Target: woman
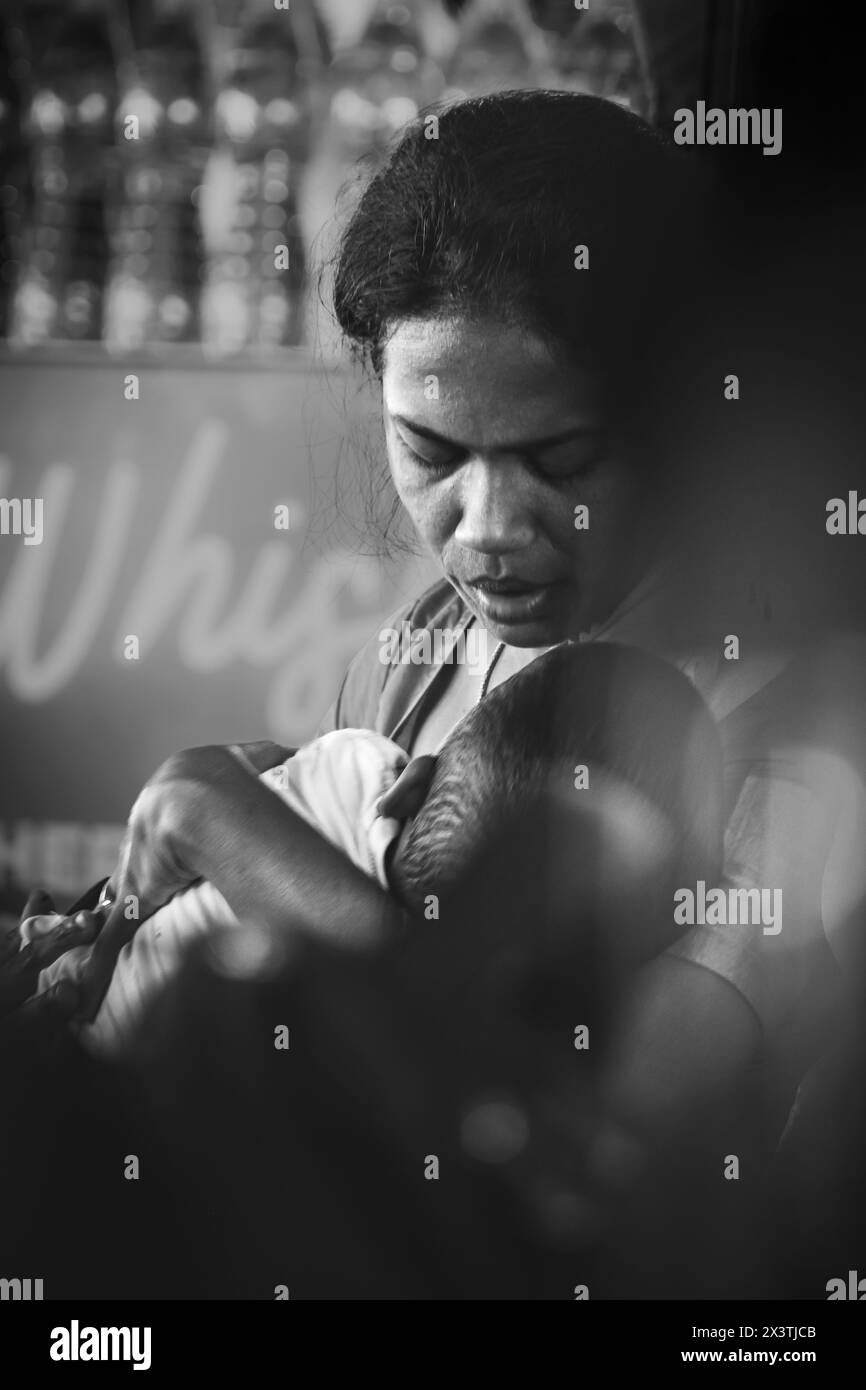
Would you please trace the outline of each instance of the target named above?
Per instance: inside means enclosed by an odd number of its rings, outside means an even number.
[[[720,633],[704,612],[696,625],[666,574],[685,557],[671,548],[684,516],[684,480],[665,469],[660,444],[683,383],[670,380],[668,350],[675,335],[673,306],[689,300],[696,264],[685,255],[696,229],[680,160],[639,119],[602,100],[536,90],[464,102],[413,126],[363,196],[343,237],[335,281],[336,316],[350,341],[381,382],[387,465],[404,510],[442,570],[442,580],[387,624],[457,634],[478,626],[489,643],[486,666],[386,664],[378,636],[355,659],[321,728],[375,727],[416,755],[433,754],[448,732],[482,695],[559,641],[617,639],[658,650],[690,675],[720,721],[728,751],[728,883],[780,887],[790,900],[796,928],[780,937],[696,925],[640,977],[609,1080],[611,1103],[655,1127],[743,1073],[800,996],[820,943],[819,885],[828,838],[811,830],[815,807],[796,804],[785,822],[788,848],[777,842],[777,791],[786,809],[783,778],[766,777],[768,744],[755,751],[752,712],[785,666],[779,655],[725,664]],[[274,923],[307,922],[354,946],[385,940],[404,928],[397,906],[256,781],[230,749],[191,749],[166,761],[133,807],[125,865],[115,884],[120,905],[137,899],[126,926],[115,911],[114,938],[199,875],[213,881],[239,915]],[[387,798],[390,814],[410,814],[426,764],[416,762]],[[286,754],[263,745],[249,759],[261,770]],[[791,1095],[789,1087],[772,1122],[777,1129]],[[760,797],[749,778],[761,763]],[[304,852],[285,856],[287,835]]]

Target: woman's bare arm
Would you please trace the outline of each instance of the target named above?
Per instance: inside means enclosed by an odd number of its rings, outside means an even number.
[[[727,1097],[761,1056],[762,1032],[758,1017],[743,996],[723,976],[670,954],[664,954],[638,972],[618,1021],[619,1025],[603,1079],[603,1098],[613,1115],[649,1140],[662,1143],[679,1133],[693,1115]]]
[[[184,800],[177,832],[180,854],[196,871],[219,889],[239,919],[259,922],[276,927],[293,926],[338,944],[360,949],[382,945],[401,931],[403,917],[397,901],[351,863],[343,853],[325,839],[261,781],[241,770],[241,776],[209,784],[198,782]]]
[[[244,763],[224,745],[187,749],[169,758],[148,781],[131,810],[121,859],[110,883],[113,904],[93,948],[82,987],[81,1018],[93,1019],[109,985],[120,950],[132,939],[139,925],[176,893],[202,877],[217,886],[240,921],[260,923],[278,929],[298,929],[352,949],[375,949],[400,935],[405,920],[400,905],[303,820]],[[266,749],[264,761],[254,759],[254,766],[274,765]]]

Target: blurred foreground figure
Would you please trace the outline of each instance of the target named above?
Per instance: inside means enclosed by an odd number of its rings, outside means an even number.
[[[669,709],[647,698],[647,684],[607,687],[592,726],[593,695],[584,690],[561,702],[537,674],[582,661],[582,651],[565,644],[492,693],[472,713],[474,752],[484,766],[483,727],[518,688],[548,702],[546,718],[525,727],[518,755],[530,775],[568,728],[594,729],[589,786],[515,779],[513,806],[491,826],[465,876],[440,896],[437,915],[418,911],[401,941],[373,955],[346,952],[290,929],[266,931],[252,923],[212,936],[152,1012],[147,1045],[127,1068],[88,1068],[74,1052],[18,1057],[4,1105],[12,1126],[4,1176],[19,1200],[7,1213],[7,1249],[52,1279],[52,1296],[272,1297],[285,1288],[293,1298],[821,1297],[837,1266],[857,1267],[845,1230],[862,1218],[863,1107],[856,1090],[863,1060],[857,1032],[824,1072],[808,1076],[776,1161],[773,1157],[799,1082],[830,1042],[844,994],[827,941],[803,931],[815,904],[786,900],[782,932],[743,922],[705,928],[713,950],[729,942],[731,969],[784,987],[751,1005],[712,972],[679,954],[673,896],[690,880],[717,881],[718,742],[710,720],[689,741],[676,736],[697,696],[675,672]],[[809,867],[808,840],[855,824],[860,716],[840,696],[854,681],[837,649],[775,692],[777,750],[820,737],[823,753],[788,759],[828,793],[824,803],[851,812],[816,823],[814,791],[796,781],[770,787],[774,826]],[[856,880],[835,870],[833,947],[848,971],[851,1001],[862,988],[862,902]],[[456,785],[445,767],[404,840],[406,873],[419,870],[422,817],[455,802],[477,823],[485,794],[469,778]],[[769,810],[755,785],[725,790],[742,804],[741,824]],[[821,1177],[824,1194],[820,1240],[810,1230],[804,1198]],[[765,688],[740,722],[755,735],[768,711]],[[601,646],[585,654],[589,665],[640,660]],[[56,1195],[56,1155],[68,1149],[63,1196]],[[702,829],[683,859],[688,817]],[[121,1177],[130,1154],[140,1163],[136,1182]],[[836,834],[831,866],[850,860]],[[699,769],[710,805],[689,774]]]
[[[544,1296],[543,1265],[560,1247],[582,1249],[604,1235],[607,1218],[582,1191],[588,1154],[600,1132],[626,1153],[589,1182],[626,1165],[636,1142],[601,1114],[597,1074],[622,978],[678,935],[669,904],[680,879],[717,873],[720,860],[720,747],[712,721],[690,684],[663,661],[614,645],[565,643],[484,698],[446,743],[419,808],[394,847],[388,874],[407,910],[406,937],[375,957],[331,949],[288,925],[267,934],[246,921],[210,934],[197,962],[153,1010],[128,1066],[111,1074],[124,1110],[106,1119],[132,1128],[124,1150],[141,1158],[144,1218],[131,1211],[126,1237],[141,1251],[175,1240],[177,1201],[202,1222],[171,1267],[180,1292],[261,1296],[262,1269],[286,1247],[298,1296]],[[365,1232],[370,1228],[393,1233],[395,1248],[379,1285],[369,1277]],[[460,1232],[477,1229],[477,1252],[465,1267]],[[103,1135],[96,1135],[97,1172],[111,1166]],[[230,1214],[213,1229],[207,1212],[229,1199]],[[349,1207],[361,1173],[357,1214],[337,1219],[341,1202]],[[486,1207],[492,1201],[502,1235],[491,1242]],[[148,1258],[142,1254],[134,1279],[147,1282]],[[39,1183],[24,1153],[22,1181]],[[89,1208],[98,1227],[102,1205],[97,1191]]]

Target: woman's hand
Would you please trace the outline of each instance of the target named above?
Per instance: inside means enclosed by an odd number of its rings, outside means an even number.
[[[33,890],[26,903],[19,926],[11,928],[0,940],[0,1018],[6,1026],[24,1032],[49,1032],[59,1028],[72,1018],[80,1002],[78,990],[72,981],[62,980],[44,993],[34,997],[40,972],[71,948],[92,943],[99,929],[99,914],[82,911],[69,918],[57,913],[51,897],[41,890]]]
[[[202,815],[207,815],[209,794],[229,793],[244,780],[284,761],[291,751],[268,741],[227,746],[213,745],[185,749],[167,759],[145,785],[131,809],[119,861],[105,894],[114,904],[122,899],[128,920],[143,921],[178,892],[201,876],[197,861],[196,827]]]
[[[112,906],[87,967],[80,1017],[94,1017],[110,981],[119,952],[134,935],[139,925],[180,891],[202,877],[199,834],[204,819],[233,804],[256,773],[283,761],[290,751],[270,742],[228,746],[215,745],[186,749],[169,757],[146,783],[131,809],[119,860],[105,893]]]
[[[270,743],[191,748],[168,759],[146,785],[133,807],[120,861],[108,888],[114,902],[85,972],[85,1002],[79,1017],[92,1020],[108,987],[119,952],[134,935],[138,925],[183,888],[203,877],[217,888],[239,919],[283,931],[292,928],[359,950],[373,949],[402,935],[405,924],[400,905],[255,775],[286,760],[291,751]]]

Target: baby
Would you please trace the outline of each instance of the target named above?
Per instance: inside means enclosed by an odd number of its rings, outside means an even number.
[[[718,872],[721,852],[721,754],[715,727],[702,701],[684,677],[661,661],[630,648],[587,643],[558,646],[493,691],[460,722],[440,747],[414,815],[402,822],[379,814],[379,802],[410,764],[407,754],[383,734],[346,728],[326,734],[259,776],[263,782],[364,872],[394,894],[411,916],[422,919],[432,897],[441,905],[458,895],[480,860],[516,819],[553,806],[550,839],[557,841],[560,863],[572,859],[569,836],[580,838],[590,816],[597,812],[627,859],[656,867],[658,882],[686,883]],[[192,943],[220,927],[244,930],[221,893],[203,880],[180,893],[146,920],[119,954],[110,985],[93,1023],[80,1026],[81,1042],[102,1055],[119,1055],[133,1044],[151,1002],[177,973]],[[40,993],[62,978],[81,978],[93,947],[73,948],[40,974]],[[525,865],[527,879],[544,887],[550,859],[542,866]],[[677,936],[671,912],[658,948],[662,949]],[[40,919],[32,917],[21,927],[25,941]]]

